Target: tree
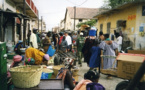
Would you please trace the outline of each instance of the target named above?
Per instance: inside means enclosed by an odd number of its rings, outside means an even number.
[[[139,1],[137,0],[108,0],[108,6],[111,6],[109,7],[114,8],[125,3],[136,1]],[[106,3],[106,0],[104,0],[104,3]]]
[[[89,20],[91,21],[87,21],[85,22],[79,23],[76,25],[78,28],[82,26],[83,25],[89,25],[90,27],[95,25],[97,21],[95,20]]]

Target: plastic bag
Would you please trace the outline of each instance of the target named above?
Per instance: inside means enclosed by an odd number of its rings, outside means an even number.
[[[42,71],[41,78],[42,79],[48,79],[48,75],[50,74],[43,72]]]
[[[46,54],[48,54],[50,57],[54,55],[56,50],[51,47],[53,46],[50,45]]]

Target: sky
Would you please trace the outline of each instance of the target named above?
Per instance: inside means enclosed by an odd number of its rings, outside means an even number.
[[[73,6],[80,7],[94,8],[98,8],[102,6],[104,2],[104,0],[33,0],[33,1],[39,12],[39,19],[41,19],[41,15],[46,24],[46,29],[47,31],[52,29],[53,27],[58,26],[59,26],[61,20],[63,20],[65,16],[66,8],[69,7],[75,7]]]

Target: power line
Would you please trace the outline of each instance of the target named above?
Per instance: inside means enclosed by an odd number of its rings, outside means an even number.
[[[81,4],[77,6],[80,6],[86,3],[88,0],[86,0]]]
[[[86,0],[82,3],[79,5],[78,5],[75,3],[68,0],[67,1],[77,6],[80,6],[86,3],[88,0]]]
[[[72,4],[76,5],[77,4],[68,0],[65,0],[71,3]]]

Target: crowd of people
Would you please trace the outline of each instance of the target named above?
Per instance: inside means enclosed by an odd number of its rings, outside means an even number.
[[[89,31],[88,35],[87,35],[80,31],[81,32],[75,32],[71,33],[67,32],[68,31],[62,33],[50,32],[47,33],[46,36],[42,33],[40,36],[36,28],[35,30],[34,28],[33,33],[30,29],[27,36],[28,37],[27,44],[32,47],[30,48],[28,48],[25,53],[25,57],[28,58],[32,58],[36,61],[35,62],[34,64],[38,65],[43,64],[47,61],[49,60],[50,53],[47,52],[51,49],[55,49],[55,50],[57,53],[59,49],[60,50],[65,53],[70,52],[74,52],[74,47],[78,48],[75,51],[77,56],[77,60],[80,67],[82,66],[82,61],[84,57],[84,62],[86,62],[88,66],[89,67],[90,67],[89,71],[84,75],[84,80],[80,81],[77,85],[78,86],[74,86],[72,79],[71,73],[69,72],[70,67],[67,68],[67,70],[63,69],[62,71],[65,71],[67,79],[64,79],[65,82],[70,83],[69,85],[66,85],[66,89],[68,87],[72,90],[72,89],[77,90],[86,90],[84,89],[79,89],[82,88],[87,88],[87,90],[105,90],[105,89],[102,85],[98,83],[100,70],[101,62],[101,50],[103,51],[103,55],[112,56],[116,56],[115,50],[118,49],[119,53],[121,51],[122,43],[122,37],[119,33],[115,33],[114,36],[116,36],[116,39],[109,38],[110,35],[108,34],[103,34],[103,32],[99,32],[99,35],[97,35],[97,30],[89,30]],[[115,59],[114,58],[104,57],[103,58],[103,69],[107,69],[111,68],[114,63]],[[24,47],[22,43],[24,41],[19,41],[15,48],[16,53],[20,55],[21,55],[21,52],[20,48]],[[24,55],[20,57],[18,56],[13,59],[17,59],[18,57],[21,62],[23,57],[24,59]],[[108,75],[107,78],[109,78],[112,76]],[[93,88],[99,88],[97,89],[91,89]],[[67,80],[68,78],[69,80],[69,81]],[[115,65],[116,67],[116,62]],[[97,67],[97,71],[96,69]]]

